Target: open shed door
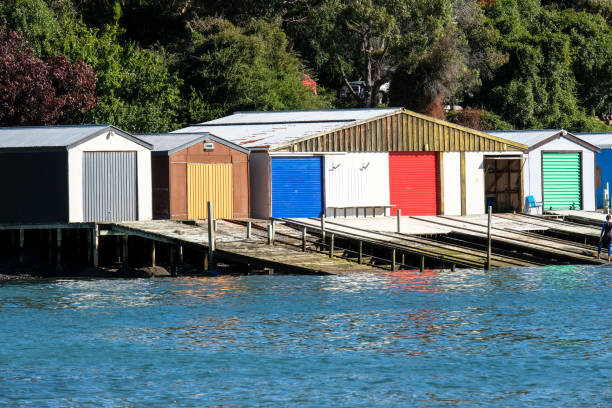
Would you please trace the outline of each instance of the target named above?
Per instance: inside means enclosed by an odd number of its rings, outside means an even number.
[[[562,210],[574,209],[578,210],[582,209],[581,156],[580,152],[542,152],[543,178],[543,209]]]
[[[403,215],[438,215],[438,200],[439,176],[437,160],[437,154],[428,152],[389,152],[390,202],[392,206],[391,213],[392,217],[397,214],[397,210],[401,209]]]
[[[138,220],[137,158],[137,152],[83,152],[83,222],[118,221]]]
[[[272,157],[271,161],[272,193],[272,216],[276,218],[297,218],[320,217],[323,212],[323,189],[322,172],[323,168],[322,157]]]

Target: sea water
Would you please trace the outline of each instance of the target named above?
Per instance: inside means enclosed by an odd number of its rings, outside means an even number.
[[[422,273],[411,271],[343,276],[237,276],[136,280],[71,280],[5,281],[0,283],[0,406],[63,407],[389,407],[487,406],[494,407],[612,407],[612,267],[557,266],[544,268],[502,269],[492,271],[466,270]]]

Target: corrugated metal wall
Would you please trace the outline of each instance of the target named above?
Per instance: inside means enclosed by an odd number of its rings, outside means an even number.
[[[377,152],[402,151],[492,151],[525,150],[525,146],[450,123],[408,111],[384,117],[357,125],[348,125],[343,129],[316,137],[296,142],[287,147],[288,151],[299,152]]]
[[[397,210],[401,208],[403,216],[414,215],[438,215],[438,198],[439,178],[436,153],[399,153],[395,152],[389,154],[390,192],[390,203],[395,206],[391,210],[392,216],[397,214]]]
[[[272,157],[271,162],[272,194],[272,216],[276,218],[295,218],[320,217],[323,211],[322,157]]]
[[[189,163],[187,169],[188,219],[202,219],[207,218],[207,201],[213,202],[214,216],[217,219],[229,219],[233,218],[233,197],[232,164],[193,164]]]
[[[542,152],[543,174],[543,205],[545,209],[562,210],[566,210],[572,208],[578,210],[582,209],[582,196],[581,192],[582,188],[581,177],[581,153]]]
[[[329,155],[325,157],[325,207],[385,206],[389,204],[389,161],[387,153],[350,153],[343,155]]]
[[[137,152],[83,152],[83,222],[138,220],[137,159]]]

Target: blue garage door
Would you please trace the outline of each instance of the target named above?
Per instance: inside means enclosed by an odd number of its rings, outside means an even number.
[[[273,157],[271,162],[272,190],[272,216],[276,218],[295,218],[320,217],[323,211],[322,161],[322,157]]]

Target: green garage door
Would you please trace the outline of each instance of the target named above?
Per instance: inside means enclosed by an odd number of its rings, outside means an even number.
[[[543,207],[546,209],[561,210],[574,209],[581,209],[581,153],[550,153],[543,153]]]

